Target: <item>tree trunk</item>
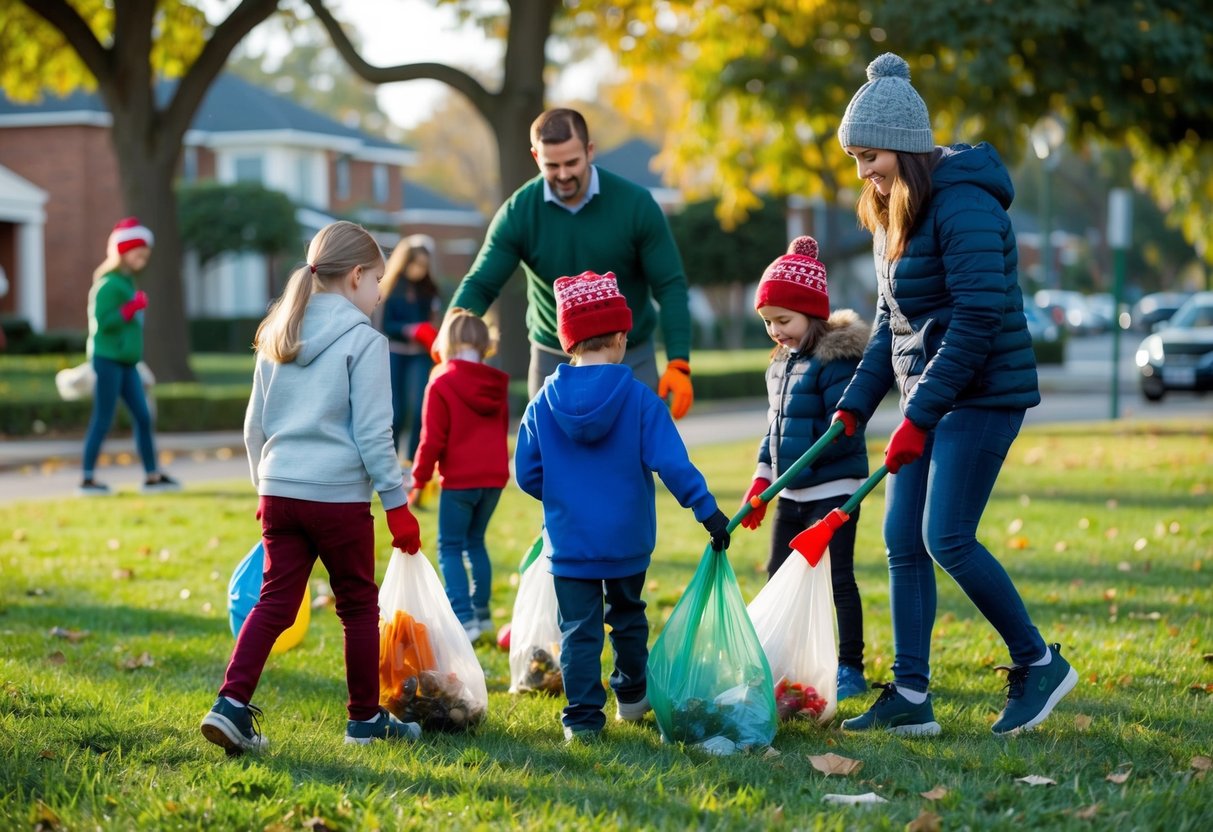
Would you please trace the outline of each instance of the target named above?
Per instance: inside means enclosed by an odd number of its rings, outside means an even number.
[[[545,48],[558,2],[552,0],[512,2],[502,89],[493,98],[492,112],[486,114],[494,132],[498,148],[498,166],[503,200],[534,175],[537,169],[530,153],[530,124],[544,109],[545,82],[543,75],[546,63]],[[502,369],[514,378],[526,379],[529,366],[529,347],[525,326],[527,304],[524,278],[519,273],[506,284],[490,312],[500,334],[498,353]]]

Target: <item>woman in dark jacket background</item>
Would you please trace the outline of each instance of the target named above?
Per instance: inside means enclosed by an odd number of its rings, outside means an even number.
[[[839,140],[865,182],[857,209],[860,223],[873,233],[879,299],[872,337],[834,416],[851,430],[868,420],[885,394],[897,384],[904,418],[892,435],[884,456],[889,472],[884,530],[889,566],[895,655],[893,679],[867,713],[842,723],[845,730],[881,729],[907,734],[939,733],[928,692],[930,639],[936,612],[935,562],[948,572],[1005,641],[1010,657],[1006,707],[992,727],[999,734],[1036,727],[1074,686],[1078,675],[1060,654],[1060,644],[1046,645],[1003,566],[976,538],[977,527],[1007,453],[1022,424],[1026,410],[1040,402],[1035,362],[1018,280],[1016,240],[1007,211],[1014,193],[1006,167],[990,145],[935,147],[927,107],[911,85],[908,64],[889,52],[868,65],[868,82],[852,97],[839,128]]]
[[[429,352],[437,333],[436,325],[441,318],[443,304],[431,273],[432,254],[428,237],[413,235],[402,239],[393,250],[386,264],[384,277],[380,284],[381,304],[377,323],[389,340],[393,412],[392,432],[396,448],[411,464],[419,443],[422,419],[421,412],[423,397],[434,362]],[[402,441],[407,427],[407,440],[402,448]]]

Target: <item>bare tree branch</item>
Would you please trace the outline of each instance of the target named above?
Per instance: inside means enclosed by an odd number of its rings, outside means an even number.
[[[113,66],[111,53],[99,42],[88,25],[72,7],[64,0],[30,0],[26,5],[33,11],[42,17],[63,35],[90,71],[99,82],[112,76]]]
[[[472,76],[456,68],[439,63],[429,62],[406,64],[390,67],[377,67],[368,63],[362,58],[337,21],[328,10],[322,0],[307,0],[308,4],[329,33],[334,45],[353,71],[368,82],[378,84],[424,79],[434,80],[444,83],[465,95],[486,118],[491,118],[497,96],[489,91]]]
[[[237,8],[215,28],[199,56],[180,81],[164,115],[164,128],[183,136],[208,90],[235,48],[249,32],[272,14],[278,6],[278,0],[243,0]]]

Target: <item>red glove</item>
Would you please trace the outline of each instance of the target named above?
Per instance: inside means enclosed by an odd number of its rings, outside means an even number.
[[[392,535],[393,546],[411,555],[416,554],[420,547],[420,532],[418,523],[406,504],[386,511],[386,516],[389,529]]]
[[[693,389],[690,376],[691,372],[688,360],[682,359],[674,359],[669,361],[659,383],[657,394],[663,400],[670,396],[670,409],[672,417],[676,420],[686,415],[693,403]]]
[[[145,309],[147,305],[147,298],[146,293],[142,290],[137,290],[133,298],[125,303],[120,308],[120,312],[126,321],[130,322],[138,311]]]
[[[848,437],[854,436],[858,426],[857,419],[854,413],[844,410],[837,410],[833,416],[831,422],[842,422],[844,426],[844,435]]]
[[[768,504],[758,499],[758,496],[770,486],[770,480],[760,477],[755,477],[743,500],[743,504],[750,504],[751,510],[741,521],[741,525],[745,528],[752,530],[758,529],[765,516]]]
[[[885,452],[885,464],[891,474],[896,474],[903,465],[913,463],[923,454],[927,433],[913,423],[907,417],[894,431]]]
[[[424,322],[416,326],[412,334],[412,338],[425,348],[426,352],[432,352],[434,343],[438,334],[436,329],[430,322]]]

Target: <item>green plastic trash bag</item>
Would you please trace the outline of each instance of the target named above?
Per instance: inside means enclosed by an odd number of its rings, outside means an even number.
[[[691,581],[653,647],[648,660],[648,696],[664,741],[695,745],[715,754],[727,754],[737,749],[769,746],[777,729],[777,717],[772,676],[763,651],[744,604],[735,575],[725,552],[713,552],[709,545]]]

